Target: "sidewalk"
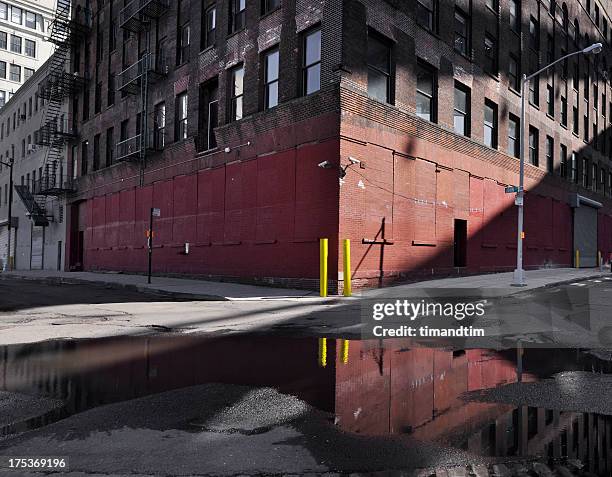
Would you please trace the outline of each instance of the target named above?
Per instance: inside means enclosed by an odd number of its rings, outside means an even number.
[[[284,298],[295,298],[311,296],[319,296],[315,291],[288,289],[251,285],[190,279],[185,279],[165,277],[152,277],[152,284],[147,284],[147,277],[143,275],[135,275],[119,273],[45,271],[26,271],[0,272],[0,279],[10,277],[41,281],[54,284],[61,283],[94,283],[116,288],[121,288],[180,296],[191,296],[196,300],[215,301],[249,299]]]
[[[432,288],[456,288],[487,289],[491,290],[490,296],[502,296],[540,288],[566,284],[603,277],[612,277],[609,266],[603,271],[598,268],[586,268],[582,269],[568,268],[554,268],[525,271],[526,287],[512,287],[513,277],[512,272],[479,275],[438,279],[398,285],[381,289],[365,290],[362,296],[370,298],[410,295],[417,289]]]
[[[50,283],[95,283],[107,286],[182,296],[193,296],[194,299],[215,301],[226,300],[318,297],[318,293],[313,291],[289,289],[221,282],[163,277],[153,277],[152,284],[148,285],[146,276],[117,273],[33,271],[0,272],[0,278],[17,277],[25,279],[44,281]],[[457,288],[496,289],[496,295],[507,295],[533,289],[598,278],[604,276],[612,276],[609,270],[603,271],[597,268],[581,269],[565,268],[526,271],[526,287],[511,287],[512,272],[504,273],[438,279],[398,285],[381,289],[357,290],[354,295],[370,298],[382,296],[409,294],[417,289],[430,288]]]

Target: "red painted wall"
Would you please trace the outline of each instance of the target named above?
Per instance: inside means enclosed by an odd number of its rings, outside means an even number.
[[[337,273],[338,187],[337,175],[316,166],[323,161],[337,162],[339,143],[336,139],[258,157],[159,181],[141,188],[132,188],[90,199],[80,205],[85,208],[85,249],[84,268],[88,270],[121,270],[139,272],[145,271],[147,262],[146,241],[150,207],[161,208],[161,218],[154,218],[154,272],[200,275],[219,275],[244,278],[317,279],[319,263],[319,238],[330,238],[330,277]],[[190,255],[183,254],[185,242],[190,243]]]

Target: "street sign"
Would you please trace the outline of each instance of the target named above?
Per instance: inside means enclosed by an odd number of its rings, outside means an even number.
[[[152,211],[152,215],[155,217],[160,217],[161,215],[161,210],[158,208],[153,208]]]
[[[509,193],[517,193],[519,190],[520,189],[516,186],[507,186],[505,189],[505,193],[511,194]]]

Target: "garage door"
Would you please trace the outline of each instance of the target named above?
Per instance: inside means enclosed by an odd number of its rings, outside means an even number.
[[[43,266],[44,234],[45,227],[32,226],[31,254],[30,268],[33,270],[42,270]]]
[[[0,270],[5,269],[8,263],[7,261],[8,255],[8,227],[4,226],[5,227],[0,227]]]
[[[580,206],[574,209],[574,249],[580,250],[580,267],[593,267],[597,266],[597,257],[598,253],[597,240],[597,220],[598,216],[597,209],[589,206],[585,204],[581,204]]]

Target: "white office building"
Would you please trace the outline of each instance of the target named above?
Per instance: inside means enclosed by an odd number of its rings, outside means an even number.
[[[52,54],[54,47],[52,43],[44,40],[49,36],[50,24],[54,18],[56,0],[12,0],[10,1],[0,1],[0,107],[4,105],[17,91]]]

